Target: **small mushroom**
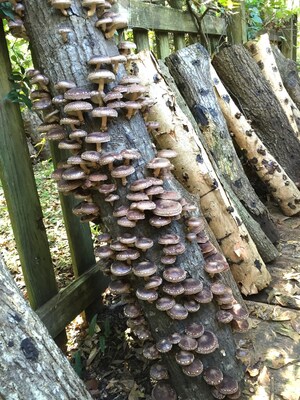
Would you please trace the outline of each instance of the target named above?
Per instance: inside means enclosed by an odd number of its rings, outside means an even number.
[[[203,373],[203,378],[208,385],[215,386],[221,383],[223,379],[223,374],[221,370],[217,368],[215,368],[209,367],[211,368],[206,368]]]
[[[213,332],[209,331],[204,331],[203,335],[201,335],[201,337],[197,339],[198,345],[196,349],[196,352],[200,354],[207,354],[211,353],[216,350],[219,346],[218,340],[216,336]]]
[[[166,367],[161,364],[153,364],[150,368],[150,377],[155,380],[158,381],[168,379],[169,377],[168,371]]]
[[[177,395],[175,391],[170,385],[170,384],[163,382],[159,382],[153,387],[151,395],[152,400],[177,400]]]
[[[124,186],[127,184],[127,177],[135,172],[135,168],[133,166],[129,165],[121,165],[121,166],[114,168],[111,172],[111,176],[114,178],[121,179],[123,187]]]
[[[61,36],[63,41],[63,43],[67,43],[68,41],[68,34],[72,32],[72,31],[68,26],[62,25],[61,25],[58,30],[58,32]]]
[[[182,350],[175,354],[176,363],[182,366],[186,366],[192,364],[195,358],[194,354],[191,352]]]
[[[105,84],[115,80],[115,76],[111,71],[105,70],[100,70],[93,72],[88,75],[88,80],[94,83],[97,83],[98,85],[98,90],[102,95],[104,98],[104,86]]]
[[[101,152],[102,148],[102,143],[106,143],[110,141],[110,135],[106,132],[92,132],[85,137],[85,142],[87,143],[91,143],[96,145],[96,150],[97,152]]]
[[[101,131],[105,131],[108,129],[107,124],[108,117],[109,118],[114,118],[118,116],[118,114],[116,110],[106,107],[97,107],[99,108],[95,108],[91,113],[92,117],[97,118],[101,118],[101,125],[100,129]]]
[[[193,362],[190,364],[186,366],[183,366],[182,369],[183,373],[190,377],[193,377],[201,375],[203,371],[203,365],[200,359],[196,358],[195,358]]]
[[[102,6],[102,8],[105,4],[105,0],[83,0],[82,2],[82,6],[89,9],[87,13],[88,18],[89,17],[93,16],[96,12],[96,9],[98,6]]]
[[[164,158],[155,158],[147,164],[146,167],[150,169],[153,169],[154,171],[153,173],[154,177],[158,177],[162,168],[169,168],[171,165],[170,161],[168,159]]]
[[[81,124],[82,123],[84,122],[83,112],[87,112],[93,110],[93,106],[89,103],[85,101],[75,101],[68,103],[64,108],[64,112],[69,115],[76,115]]]
[[[61,11],[64,16],[68,16],[68,11],[67,13],[66,9],[70,8],[72,3],[71,0],[52,0],[51,2],[51,6],[52,4],[53,8],[58,9]]]

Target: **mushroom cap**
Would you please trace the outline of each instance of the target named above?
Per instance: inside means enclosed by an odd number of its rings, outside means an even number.
[[[84,88],[80,88],[74,87],[65,92],[64,94],[64,98],[68,100],[74,100],[72,101],[81,100],[86,100],[91,98],[91,94],[90,90]]]
[[[154,214],[158,216],[165,217],[170,217],[180,215],[182,211],[182,207],[181,204],[175,201],[169,200],[156,200],[156,207],[153,211]]]
[[[126,41],[121,41],[120,43],[119,41],[118,48],[119,50],[123,50],[136,49],[136,44],[134,42]]]
[[[186,335],[182,335],[181,338],[180,343],[179,341],[178,346],[183,350],[188,351],[192,351],[196,349],[198,347],[198,343],[196,339],[191,337],[191,336]]]
[[[153,240],[149,238],[145,237],[141,237],[137,239],[135,243],[135,247],[136,247],[144,251],[149,249],[149,248],[153,247]]]
[[[158,195],[158,199],[159,198],[163,200],[167,200],[180,201],[181,199],[181,194],[175,191],[164,191],[164,193]]]
[[[63,91],[71,89],[76,88],[76,84],[74,82],[70,81],[58,81],[54,86],[55,89],[59,91]]]
[[[218,312],[217,310],[216,317],[217,321],[221,323],[230,323],[233,319],[233,315],[228,311],[223,310],[219,310]]]
[[[115,251],[124,251],[128,249],[126,245],[124,244],[123,244],[117,240],[114,240],[110,242],[110,248]]]
[[[83,138],[87,136],[87,132],[83,130],[77,129],[73,131],[69,134],[69,138],[72,139],[79,139]]]
[[[156,308],[161,311],[166,311],[172,308],[176,303],[174,299],[174,298],[166,296],[162,296],[164,297],[159,297],[157,301],[156,302]]]
[[[100,242],[102,242],[109,243],[111,240],[112,239],[110,234],[106,232],[104,232],[97,236],[97,240]]]
[[[111,92],[107,93],[103,98],[103,101],[106,103],[113,101],[122,99],[123,97],[123,95],[121,93],[117,92]],[[110,106],[110,104],[107,105]]]
[[[153,364],[150,368],[150,377],[155,380],[159,381],[160,380],[168,379],[169,377],[168,371],[166,367],[164,365],[156,363],[157,364]]]
[[[155,274],[157,271],[157,266],[153,263],[149,261],[144,261],[137,264],[137,265],[133,267],[133,274],[139,277],[148,277]]]
[[[81,149],[81,144],[74,140],[64,139],[59,142],[58,147],[60,149],[73,150],[77,150]]]
[[[162,279],[161,277],[157,275],[154,275],[150,277],[145,284],[145,289],[157,289],[162,283]]]
[[[184,289],[181,283],[173,283],[167,282],[162,286],[162,290],[167,294],[175,297],[184,293]]]
[[[100,160],[100,153],[99,153],[96,151],[86,151],[81,154],[81,156],[82,160],[89,161],[89,162],[98,163]]]
[[[116,194],[110,193],[112,194],[108,194],[110,195],[106,196],[104,200],[107,202],[112,203],[115,201],[119,200],[120,198],[120,196]]]
[[[216,389],[221,393],[226,395],[231,394],[232,394],[238,391],[239,388],[237,380],[234,379],[227,375],[224,375],[223,378],[222,382],[220,384],[216,385]]]
[[[223,374],[221,370],[217,368],[213,368],[209,367],[210,368],[206,368],[203,373],[203,378],[207,384],[213,386],[217,385],[221,383],[223,379]]]
[[[209,303],[212,301],[213,297],[213,295],[209,288],[204,287],[201,291],[201,292],[195,294],[194,297],[194,298],[198,303],[203,304]]]
[[[99,193],[101,193],[105,195],[105,196],[115,191],[116,191],[117,187],[115,184],[103,184],[101,185],[100,185],[98,189]]]
[[[84,171],[80,168],[75,166],[67,169],[62,173],[62,178],[66,180],[73,180],[82,179],[86,178],[86,175]]]
[[[134,244],[136,240],[136,236],[132,234],[128,233],[124,233],[124,234],[121,235],[123,236],[118,237],[118,239],[121,243],[128,244],[126,245]]]
[[[210,288],[210,289],[214,295],[221,295],[225,293],[228,287],[229,286],[227,286],[221,282],[218,281],[213,283],[212,284]]]
[[[133,304],[126,304],[124,308],[124,315],[129,318],[135,318],[139,317],[142,313],[141,307],[136,303],[131,303]]]
[[[153,400],[177,400],[177,396],[175,390],[167,383],[163,382],[159,382],[153,387],[151,395],[152,399]]]
[[[93,108],[93,106],[89,103],[85,101],[73,101],[69,103],[64,107],[64,112],[67,114],[73,115],[76,114],[77,111],[91,111]]]
[[[137,192],[144,190],[149,187],[152,186],[152,181],[149,179],[146,178],[142,179],[136,180],[129,186],[130,191]]]
[[[211,353],[216,350],[219,346],[218,340],[216,336],[213,332],[209,331],[204,331],[203,335],[202,335],[197,339],[198,343],[198,348],[197,346],[196,352],[200,354],[207,354]]]
[[[156,204],[153,202],[149,200],[142,200],[131,204],[130,208],[132,209],[136,209],[141,211],[152,210],[156,208]]]
[[[129,75],[125,76],[121,79],[120,84],[121,85],[138,84],[140,83],[140,79],[137,77],[133,75]]]
[[[105,143],[110,141],[110,135],[106,132],[94,132],[90,133],[86,136],[85,141],[87,143],[91,143],[95,144],[100,143]]]
[[[141,158],[141,154],[135,149],[123,149],[121,152],[121,157],[122,155],[123,159],[132,160],[136,160]]]
[[[185,295],[191,295],[196,294],[202,291],[203,287],[203,282],[198,279],[194,278],[188,278],[182,283],[185,291]]]
[[[111,57],[107,56],[96,55],[92,57],[88,62],[89,65],[108,64],[111,64]]]
[[[60,121],[60,125],[80,125],[80,121],[76,118],[66,117],[65,118],[61,118]]]
[[[158,296],[158,294],[155,289],[154,291],[153,289],[138,288],[136,291],[136,295],[138,299],[150,302],[157,300]]]
[[[175,283],[181,282],[185,280],[187,274],[185,270],[179,267],[169,267],[163,271],[163,277],[166,281],[170,282]]]
[[[242,394],[242,392],[240,388],[239,386],[239,388],[235,393],[231,394],[227,394],[227,398],[231,400],[235,400],[240,398]]]
[[[125,282],[121,280],[116,280],[111,282],[110,281],[109,288],[111,292],[112,293],[118,295],[118,294],[122,294],[129,293],[130,291],[130,286],[128,282]]]
[[[59,192],[70,192],[75,189],[76,189],[82,185],[83,181],[81,180],[71,180],[73,181],[68,180],[68,181],[61,179],[61,180],[57,182],[57,187]]]
[[[164,188],[161,186],[152,186],[148,188],[145,191],[146,194],[150,196],[156,196],[164,192]]]
[[[158,242],[159,244],[168,245],[178,244],[180,241],[181,240],[180,236],[179,236],[175,234],[166,234],[164,235],[159,237]]]
[[[247,320],[247,319],[249,316],[249,314],[246,309],[241,306],[243,305],[236,303],[238,304],[234,304],[231,309],[227,310],[232,314],[233,318],[233,319],[241,321],[243,320]]]
[[[183,243],[179,242],[178,244],[170,245],[165,245],[165,247],[163,249],[163,253],[166,255],[177,256],[183,254],[185,251],[185,246]]]
[[[107,175],[102,173],[99,171],[95,171],[91,173],[90,173],[88,177],[88,179],[92,182],[102,182],[107,180],[108,178],[108,176]]]
[[[175,358],[177,363],[182,366],[186,366],[191,364],[194,361],[195,357],[193,353],[186,351],[185,351],[182,350],[175,354]]]
[[[132,330],[133,334],[134,334],[138,337],[137,338],[143,341],[150,339],[151,339],[151,332],[145,327],[147,326],[141,325],[137,325],[139,326],[135,326]]]
[[[135,172],[135,168],[133,166],[129,165],[122,165],[115,168],[111,171],[111,176],[115,178],[123,178],[128,176],[134,173]]]
[[[154,216],[149,219],[149,221],[150,225],[155,227],[158,228],[165,226],[171,223],[173,219],[165,217]]]
[[[116,255],[116,260],[123,261],[124,261],[131,260],[129,261],[136,260],[138,257],[139,259],[140,254],[137,250],[128,248],[130,249],[128,249],[120,252],[119,251]]]
[[[129,210],[126,216],[130,220],[136,221],[145,219],[145,214],[142,212],[138,210]]]
[[[184,300],[183,304],[187,311],[191,313],[199,311],[201,305],[194,300],[190,299],[188,300]]]
[[[168,265],[172,265],[173,264],[176,262],[176,256],[167,255],[163,255],[165,256],[162,256],[160,260],[162,264]]]
[[[177,333],[179,332],[176,332],[172,333],[172,334],[168,336],[168,338],[172,344],[178,344],[180,342],[181,338],[181,334]]]
[[[183,366],[182,369],[183,373],[187,375],[188,376],[193,377],[201,375],[203,371],[203,365],[200,359],[196,358],[195,358],[193,362],[190,364],[186,366]]]
[[[188,227],[192,230],[195,228],[201,228],[202,231],[205,227],[205,224],[203,219],[198,217],[192,217],[188,219],[187,222]]]
[[[135,101],[126,101],[124,102],[125,106],[124,108],[129,109],[138,110],[142,108],[142,106],[139,102]]]
[[[156,346],[157,350],[161,353],[165,353],[169,352],[172,348],[173,346],[169,339],[168,338],[164,338],[160,340],[156,343]]]
[[[117,224],[120,226],[126,227],[129,228],[134,228],[136,226],[136,222],[128,219],[127,217],[122,217],[117,220]]]
[[[143,356],[147,359],[152,360],[159,359],[161,356],[155,345],[148,345],[150,346],[145,346],[143,349]]]
[[[177,152],[171,149],[162,149],[157,152],[157,157],[161,158],[165,158],[170,159],[177,157]]]
[[[180,304],[175,304],[171,309],[167,311],[167,313],[172,319],[181,320],[186,319],[188,315],[188,311],[185,308],[185,307]]]
[[[101,258],[101,259],[106,258],[108,258],[114,255],[114,253],[110,248],[110,247],[106,245],[104,246],[100,246],[95,249],[95,256]]]
[[[228,269],[228,267],[227,263],[216,261],[209,261],[204,264],[204,270],[208,273],[212,275],[220,273]]]
[[[118,116],[118,112],[114,109],[107,107],[97,107],[96,109],[95,107],[91,113],[92,117],[116,117]]]
[[[98,71],[91,72],[88,76],[88,80],[94,83],[97,83],[101,81],[108,82],[115,80],[115,74],[108,70],[96,70]]]
[[[186,326],[185,331],[186,334],[191,337],[196,339],[202,336],[205,330],[203,325],[200,323],[193,322]]]
[[[171,166],[171,164],[169,160],[165,158],[159,158],[157,157],[153,159],[145,166],[149,169],[152,169],[167,168]]]
[[[115,55],[117,56],[112,56],[111,59],[112,63],[126,63],[127,59],[125,56],[121,55]]]
[[[131,192],[133,193],[128,193],[126,196],[127,199],[131,201],[137,202],[142,201],[149,201],[149,196],[143,192]]]
[[[58,140],[62,140],[66,138],[66,133],[63,129],[63,128],[59,126],[54,128],[53,128],[48,131],[45,136],[48,140],[54,140],[52,141]]]

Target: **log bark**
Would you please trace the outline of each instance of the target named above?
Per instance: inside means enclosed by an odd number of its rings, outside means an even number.
[[[266,262],[270,262],[278,257],[279,253],[276,248],[265,234],[258,223],[252,218],[220,173],[218,177],[219,178],[224,188],[228,198],[229,198],[240,215],[242,220],[246,227],[265,263]],[[194,130],[201,141],[202,135],[197,124],[190,110],[179,91],[173,78],[164,62],[158,61],[162,73],[165,80],[175,95],[176,101],[192,125]],[[209,159],[214,171],[217,171],[217,166],[205,142],[200,142],[209,158]]]
[[[271,220],[266,208],[259,199],[256,194],[244,172],[235,150],[225,121],[216,99],[210,75],[210,60],[209,55],[202,45],[196,44],[179,51],[171,55],[167,58],[166,63],[178,86],[201,129],[202,133],[209,148],[212,153],[219,170],[239,199],[245,206],[251,216],[259,222],[263,230],[271,240],[277,237],[275,225]]]
[[[299,135],[300,113],[284,86],[278,69],[276,63],[275,58],[271,49],[271,46],[268,34],[267,33],[262,35],[255,41],[248,41],[245,45],[256,62],[267,81],[270,85],[272,89],[287,117],[293,130],[299,139]]]
[[[283,169],[276,161],[273,156],[269,153],[244,116],[239,110],[222,83],[213,67],[211,67],[211,73],[220,107],[227,122],[228,127],[233,136],[235,141],[243,152],[243,153],[253,167],[255,171],[260,178],[267,186],[279,205],[285,215],[290,216],[300,213],[300,192],[294,183],[287,175]]]
[[[4,400],[21,400],[25,399],[40,400],[55,399],[59,400],[84,399],[92,399],[92,398],[64,355],[57,346],[40,320],[23,298],[20,292],[9,273],[0,256],[0,322],[1,326],[0,339],[1,343],[0,362],[0,398]]]
[[[276,61],[277,66],[279,71],[284,85],[290,96],[296,105],[299,110],[300,108],[300,81],[298,72],[297,63],[293,60],[285,57],[282,53],[277,46],[272,46],[272,50]]]
[[[230,266],[235,279],[244,295],[253,294],[267,286],[270,281],[270,275],[238,213],[233,207],[224,190],[193,127],[178,105],[174,95],[162,76],[156,61],[150,52],[140,52],[135,63],[136,75],[141,79],[141,83],[148,89],[149,95],[154,102],[147,117],[148,121],[158,121],[160,126],[159,130],[151,132],[159,149],[170,148],[177,152],[177,156],[172,161],[175,168],[174,174],[181,184],[192,194],[198,198],[200,207],[222,250]],[[255,267],[259,262],[260,268]]]
[[[49,32],[57,32],[59,26],[66,19],[58,11],[54,11],[49,4],[43,4],[38,0],[25,0],[26,16],[26,27],[31,40],[37,66],[49,77],[51,91],[56,82],[62,80],[72,80],[80,87],[93,88],[86,78],[91,70],[87,63],[92,55],[117,55],[119,51],[112,40],[105,40],[102,33],[93,26],[97,17],[87,18],[79,0],[72,1],[72,8],[68,10],[68,24],[72,31],[69,42],[63,45],[58,34],[49,34]],[[241,367],[235,357],[235,346],[230,328],[221,326],[216,323],[215,314],[217,309],[214,303],[210,303],[183,321],[174,320],[156,308],[154,303],[140,302],[148,325],[145,329],[150,330],[154,343],[177,330],[183,332],[185,324],[191,321],[205,321],[206,329],[211,329],[217,334],[220,345],[219,349],[209,355],[203,357],[204,366],[218,364],[224,371],[240,380],[243,374]],[[119,153],[126,148],[134,148],[140,152],[141,158],[134,163],[135,171],[128,179],[129,183],[125,186],[117,183],[120,199],[114,207],[131,204],[126,200],[129,185],[135,180],[143,177],[151,172],[145,172],[145,166],[154,156],[153,147],[141,115],[137,114],[128,121],[121,111],[119,117],[109,124],[110,142],[104,145],[105,151],[111,151]],[[172,222],[169,227],[162,228],[158,231],[149,224],[149,218],[152,214],[148,212],[144,221],[139,221],[132,233],[136,235],[151,238],[154,242],[154,246],[139,258],[139,261],[147,259],[156,263],[161,274],[164,268],[160,261],[162,250],[156,239],[160,234],[175,233],[181,237],[186,247],[185,253],[178,257],[177,262],[193,277],[198,278],[206,284],[210,284],[209,279],[203,268],[204,261],[198,245],[194,243],[188,243],[185,238],[185,229],[184,218]],[[173,350],[162,357],[169,370],[170,380],[179,397],[193,400],[212,399],[210,388],[206,385],[201,377],[191,378],[183,374],[181,368],[175,363]],[[93,191],[93,199],[101,208],[101,221],[115,239],[128,230],[118,225],[113,213],[114,209],[98,191]],[[99,122],[87,116],[83,128],[91,132],[99,130]],[[183,189],[170,177],[165,179],[164,190],[176,190],[182,193]],[[133,286],[131,292],[134,296],[137,286],[143,286],[142,280],[133,276],[129,281]],[[117,82],[124,74],[124,69],[120,68],[117,77]],[[225,357],[219,352],[223,349]],[[105,166],[104,172],[110,173]]]
[[[271,88],[261,73],[259,68],[246,49],[243,46],[235,45],[224,49],[214,57],[213,64],[219,76],[231,94],[233,94],[238,101],[239,107],[247,119],[251,120],[251,126],[255,130],[265,146],[294,181],[298,181],[300,176],[300,160],[299,156],[300,144],[290,125],[288,120]]]

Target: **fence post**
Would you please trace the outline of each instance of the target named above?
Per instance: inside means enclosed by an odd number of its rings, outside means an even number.
[[[227,35],[229,43],[234,44],[241,44],[247,42],[247,26],[246,21],[245,0],[236,0],[237,5],[233,8],[233,12],[230,16],[229,23],[227,30]]]
[[[283,39],[281,45],[281,51],[285,57],[292,59],[297,62],[297,16],[295,15],[286,23],[285,28],[282,29],[282,33]]]
[[[0,174],[12,226],[21,263],[31,308],[36,309],[57,293],[57,289],[53,267],[40,204],[37,192],[20,111],[19,106],[3,98],[11,91],[12,85],[8,78],[11,74],[11,68],[2,21],[0,20],[0,135]]]
[[[166,58],[170,53],[170,46],[169,41],[168,32],[164,31],[156,31],[155,33],[157,49],[157,58],[162,60]],[[165,5],[165,1],[163,0],[159,0],[156,4],[164,6]]]
[[[186,47],[185,39],[185,35],[182,33],[176,33],[175,31],[174,36],[174,46],[176,51],[181,49],[182,48]],[[181,0],[168,0],[169,5],[173,8],[182,10],[183,1]]]

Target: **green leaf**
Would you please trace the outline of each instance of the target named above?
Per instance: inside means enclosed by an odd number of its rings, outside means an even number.
[[[78,351],[74,354],[74,361],[73,368],[78,376],[81,378],[82,378],[83,374],[83,367],[81,353],[82,352]]]
[[[0,3],[0,17],[4,18],[8,18],[14,21],[15,20],[15,16],[13,11],[11,3],[7,2],[3,2],[5,3]]]
[[[98,314],[95,314],[89,324],[88,333],[89,336],[93,336],[95,333],[95,329],[97,321],[97,318]]]
[[[110,321],[109,318],[106,318],[104,322],[104,334],[107,339],[110,335],[111,331]]]
[[[101,335],[100,337],[99,335],[99,348],[103,355],[105,353],[106,347],[106,339],[105,337]]]

